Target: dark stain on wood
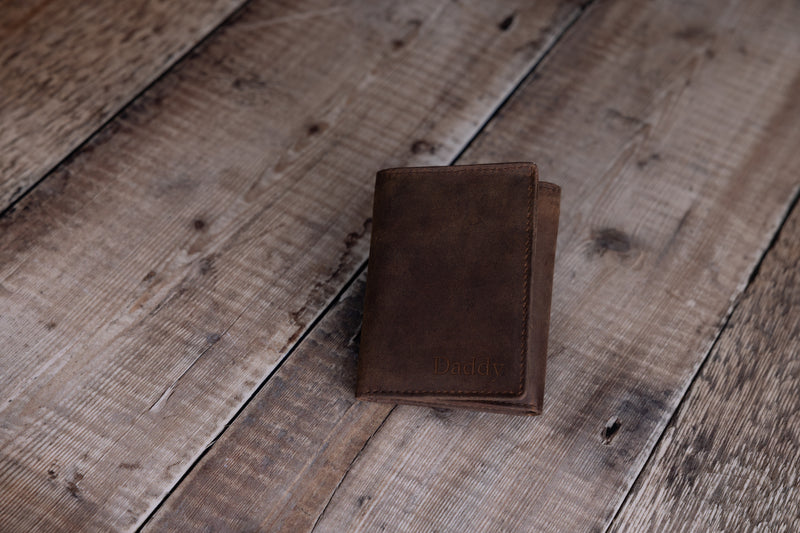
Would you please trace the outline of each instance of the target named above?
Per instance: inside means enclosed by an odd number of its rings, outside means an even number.
[[[372,497],[368,495],[361,495],[357,500],[357,504],[360,508],[361,507],[367,502],[372,499]]]
[[[498,25],[498,29],[502,31],[506,31],[510,29],[514,22],[516,14],[514,12],[503,19]]]
[[[591,236],[592,247],[591,245],[590,255],[597,255],[602,256],[609,251],[619,254],[626,254],[630,252],[632,248],[632,239],[624,232],[614,228],[602,228],[593,230],[592,229]]]
[[[693,442],[693,446],[697,451],[710,452],[714,443],[716,431],[716,427],[708,427],[710,428],[705,428],[699,431]]]
[[[657,162],[661,160],[661,156],[658,152],[654,152],[648,156],[637,161],[637,167],[641,169],[645,168],[647,166],[652,162]]]
[[[613,121],[620,122],[624,124],[636,126],[642,125],[643,123],[642,119],[632,115],[627,114],[617,109],[609,107],[605,112],[605,116],[609,119]]]
[[[350,232],[346,237],[344,242],[347,249],[351,248],[364,236],[371,226],[372,218],[370,217],[363,222],[362,229],[360,232]]]
[[[715,36],[704,27],[699,25],[691,25],[672,34],[677,39],[695,42],[711,38]]]
[[[307,308],[306,304],[296,311],[288,312],[290,317],[294,323],[300,326],[304,326],[303,316],[306,312]]]
[[[79,492],[80,494],[80,490],[78,486],[75,482],[71,481],[69,481],[66,485],[67,490],[74,498],[79,499],[80,497]]]
[[[422,154],[426,153],[432,155],[436,153],[436,147],[428,141],[424,140],[416,140],[411,146],[411,152],[414,154]]]
[[[306,130],[309,137],[323,133],[328,127],[328,122],[321,121],[310,124]]]
[[[82,473],[76,472],[73,477],[73,480],[67,482],[66,487],[67,491],[76,499],[80,499],[80,489],[78,484],[84,477]]]
[[[204,276],[213,271],[214,267],[214,260],[213,256],[208,256],[200,259],[198,263],[200,274]]]
[[[431,410],[432,415],[437,419],[444,422],[449,422],[449,421],[453,414],[453,412],[450,408],[432,407]]]

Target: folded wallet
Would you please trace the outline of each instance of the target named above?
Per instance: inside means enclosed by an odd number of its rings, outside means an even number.
[[[533,415],[542,413],[552,284],[561,188],[538,180],[538,170],[534,163],[505,163],[501,164],[436,167],[398,168],[379,171],[376,178],[371,241],[359,355],[356,394],[358,399],[449,408],[458,407],[497,412]]]

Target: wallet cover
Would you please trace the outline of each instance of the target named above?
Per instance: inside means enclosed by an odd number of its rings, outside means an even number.
[[[358,364],[356,395],[359,399],[443,407],[457,407],[521,414],[539,414],[542,410],[553,272],[561,188],[538,180],[538,171],[534,163],[505,163],[501,164],[436,167],[396,168],[379,171],[376,178],[371,243]]]

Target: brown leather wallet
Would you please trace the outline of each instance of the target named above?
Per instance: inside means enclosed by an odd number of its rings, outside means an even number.
[[[542,410],[553,271],[559,213],[560,187],[540,181],[534,163],[505,163],[501,164],[387,169],[377,173],[373,211],[373,224],[358,366],[357,399],[535,415]]]

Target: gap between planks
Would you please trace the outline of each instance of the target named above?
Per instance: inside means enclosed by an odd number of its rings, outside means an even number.
[[[355,454],[350,462],[350,465],[345,469],[341,478],[334,489],[331,491],[330,496],[324,506],[321,513],[317,517],[313,525],[310,529],[312,531],[316,529],[319,523],[323,518],[328,507],[339,488],[345,480],[353,465],[357,462],[372,439],[384,426],[384,425],[394,411],[397,405],[393,405],[389,410],[368,438],[364,440],[364,442],[359,451]]]
[[[656,457],[656,451],[662,446],[666,433],[673,425],[678,415],[683,409],[698,378],[708,363],[711,355],[717,347],[724,334],[728,332],[731,318],[742,303],[748,290],[756,280],[763,264],[768,255],[774,248],[785,228],[787,222],[799,203],[800,197],[800,186],[798,186],[784,212],[780,221],[750,274],[747,283],[738,295],[726,314],[718,333],[683,391],[680,398],[651,449],[647,458],[640,468],[624,497],[619,503],[612,518],[606,525],[604,532],[610,531],[615,527],[619,526],[618,520],[623,510],[629,504],[629,500],[640,486],[644,473],[649,471]]]
[[[613,531],[674,530],[701,531],[800,531],[800,516],[797,512],[798,490],[796,475],[800,466],[800,416],[800,357],[800,296],[797,266],[800,258],[800,209],[794,208],[775,245],[731,320],[729,328],[710,357],[684,406],[679,410],[662,443],[614,525]]]
[[[343,296],[364,271],[368,261],[364,261],[343,285],[337,293],[316,316],[293,345],[289,349],[284,357],[271,371],[268,376],[264,379],[219,432],[215,435],[209,443],[182,475],[152,510],[135,531],[141,531],[158,511],[166,500],[170,497],[197,465],[213,448],[216,443],[225,433],[269,381],[272,376],[281,369],[295,351],[313,331],[316,327],[337,304]]]

